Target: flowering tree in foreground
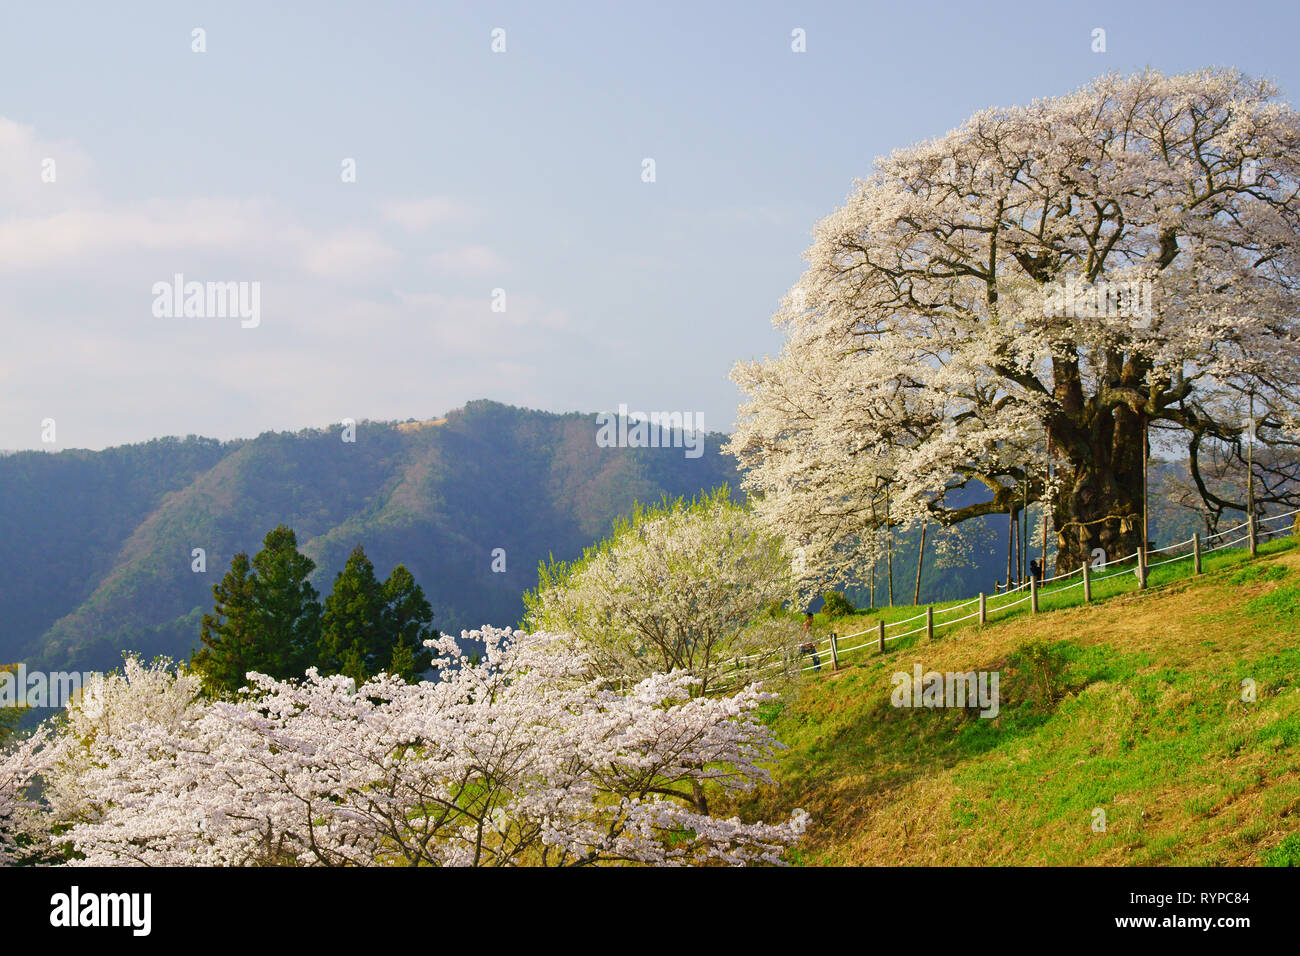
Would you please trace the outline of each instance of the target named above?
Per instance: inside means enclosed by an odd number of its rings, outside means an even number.
[[[30,852],[33,842],[32,835],[37,829],[36,821],[40,815],[39,804],[28,794],[34,783],[40,764],[37,754],[45,740],[45,733],[39,733],[6,750],[0,751],[0,866],[12,864]]]
[[[1140,541],[1143,445],[1149,423],[1185,447],[1201,494],[1223,495],[1199,479],[1199,455],[1213,445],[1239,443],[1247,406],[1254,404],[1258,442],[1285,447],[1295,442],[1300,377],[1300,296],[1300,115],[1277,100],[1275,87],[1230,70],[1175,76],[1107,77],[1072,95],[978,113],[950,134],[877,160],[875,173],[817,227],[807,270],[774,320],[789,337],[778,359],[738,364],[732,376],[748,396],[729,449],[740,458],[761,514],[825,569],[847,554],[860,561],[888,504],[893,524],[935,520],[946,524],[1048,501],[1058,539],[1058,563],[1073,569],[1097,547],[1115,556],[1132,552]],[[1244,488],[1229,503],[1244,509]]]
[[[134,728],[148,727],[159,733],[178,735],[200,718],[203,683],[199,672],[189,669],[173,670],[165,658],[147,665],[135,656],[128,656],[121,671],[94,676],[78,697],[58,718],[48,744],[38,751],[37,771],[42,781],[42,796],[50,825],[61,828],[80,822],[97,821],[109,806],[103,793],[92,785],[94,771],[133,759]]]
[[[412,685],[384,674],[359,686],[342,676],[287,682],[250,674],[251,694],[234,701],[197,701],[192,676],[141,665],[94,700],[95,715],[72,715],[65,733],[15,759],[29,777],[33,768],[77,767],[76,793],[65,788],[40,819],[23,818],[30,837],[73,849],[84,864],[217,865],[582,865],[616,860],[656,864],[779,862],[783,849],[801,835],[807,817],[800,811],[778,825],[714,818],[693,810],[691,787],[702,782],[742,791],[770,778],[755,762],[771,755],[776,743],[752,712],[768,696],[751,687],[728,699],[692,697],[692,677],[682,672],[650,676],[622,695],[584,680],[585,661],[556,651],[554,636],[489,629],[470,633],[487,651],[472,661],[449,636],[429,643],[441,657],[438,680]],[[163,705],[136,699],[135,692],[162,697]],[[0,775],[0,814],[7,799]]]
[[[778,663],[798,637],[789,624],[774,627],[772,617],[759,614],[769,605],[788,596],[792,559],[781,540],[765,531],[751,510],[731,502],[725,486],[691,503],[678,499],[648,509],[638,505],[630,518],[617,522],[611,535],[573,562],[553,562],[540,568],[538,589],[524,597],[529,628],[573,636],[575,650],[586,657],[594,673],[615,682],[682,668],[699,678],[698,694],[735,682],[737,659]]]

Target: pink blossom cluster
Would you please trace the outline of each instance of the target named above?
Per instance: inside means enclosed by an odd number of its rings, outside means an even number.
[[[0,760],[0,858],[58,856],[85,865],[578,865],[617,861],[662,865],[776,863],[807,826],[802,810],[775,824],[711,816],[707,799],[771,781],[761,765],[779,746],[754,711],[769,696],[753,685],[730,697],[691,696],[698,680],[681,671],[649,676],[622,693],[591,681],[582,658],[563,652],[555,635],[486,628],[467,634],[485,648],[473,659],[449,636],[430,643],[439,656],[437,678],[414,685],[383,675],[358,687],[349,679],[310,672],[303,682],[285,682],[250,673],[248,690],[236,700],[203,700],[193,675],[158,662],[148,666],[133,660],[71,709],[60,730],[42,732]],[[45,792],[39,802],[29,795],[37,779]]]

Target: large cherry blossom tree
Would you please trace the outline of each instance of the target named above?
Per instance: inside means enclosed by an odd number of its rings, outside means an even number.
[[[956,522],[1047,501],[1057,537],[1058,565],[1073,569],[1097,547],[1116,558],[1140,545],[1144,436],[1157,433],[1189,461],[1201,493],[1222,498],[1225,491],[1200,483],[1199,457],[1215,446],[1240,446],[1247,406],[1254,405],[1258,442],[1284,448],[1294,443],[1300,376],[1297,281],[1300,276],[1300,119],[1270,84],[1226,69],[1189,74],[1106,77],[1071,95],[977,113],[947,136],[884,156],[840,208],[817,225],[807,269],[773,321],[789,336],[778,358],[738,364],[732,376],[747,395],[730,449],[744,466],[760,512],[825,570],[868,555],[888,504],[893,522]],[[1245,507],[1245,488],[1228,496],[1226,506]]]

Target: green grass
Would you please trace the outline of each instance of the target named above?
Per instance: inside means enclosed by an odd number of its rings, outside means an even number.
[[[920,636],[890,643],[882,656],[871,647],[847,656],[840,671],[809,674],[786,698],[763,712],[788,750],[771,767],[777,784],[739,802],[737,810],[770,820],[802,805],[814,820],[796,860],[805,864],[1294,865],[1300,861],[1300,621],[1295,614],[1300,553],[1291,539],[1264,544],[1253,562],[1243,550],[1206,555],[1205,574],[1193,579],[1178,563],[1151,569],[1148,591],[1138,594],[1132,574],[1098,583],[1092,605],[1045,592],[1040,615],[1019,611],[939,631],[933,643]],[[893,707],[891,676],[919,664],[925,671],[998,671],[1001,711],[991,720],[968,710]],[[849,634],[876,616],[860,614],[820,622],[822,629]],[[894,608],[892,620],[916,614],[915,608]],[[1102,812],[1106,828],[1093,829]]]
[[[886,622],[886,647],[909,646],[924,638],[924,634],[895,639],[897,635],[923,627],[926,604],[856,610],[852,615],[832,616],[819,612],[814,618],[815,639],[822,640],[832,631],[841,636],[840,647],[849,647],[874,640],[878,620]],[[1282,567],[1253,564],[1245,547],[1203,553],[1202,569],[1205,576],[1237,568],[1233,583],[1240,584],[1277,580],[1287,573]],[[1097,604],[1139,592],[1135,561],[1127,561],[1091,573],[1091,604]],[[1080,575],[1047,584],[1039,590],[1039,612],[1086,606]],[[1147,591],[1154,591],[1194,579],[1191,553],[1182,559],[1148,567]],[[990,623],[1003,622],[1032,613],[1026,591],[987,596],[987,618]],[[957,628],[969,626],[970,622],[946,624],[977,612],[977,606],[968,598],[958,601],[933,603],[936,634],[940,636]],[[1281,537],[1259,543],[1258,553],[1262,558],[1295,548],[1296,538]],[[849,651],[845,660],[879,652],[874,645],[858,651]],[[1300,584],[1294,593],[1296,610],[1300,610]],[[1152,563],[1168,556],[1153,556]],[[1287,596],[1276,599],[1285,604]]]
[[[1293,833],[1285,838],[1275,847],[1264,854],[1264,861],[1265,865],[1277,867],[1300,867],[1300,833]]]

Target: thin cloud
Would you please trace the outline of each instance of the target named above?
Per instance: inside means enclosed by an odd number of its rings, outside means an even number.
[[[463,221],[469,218],[469,208],[459,201],[448,197],[428,197],[430,198],[390,201],[381,205],[381,213],[386,220],[412,232],[422,231],[435,224],[443,224]]]
[[[428,258],[428,265],[436,273],[447,275],[470,275],[479,276],[496,274],[500,275],[507,267],[504,259],[486,245],[472,245],[447,251],[435,253]]]

